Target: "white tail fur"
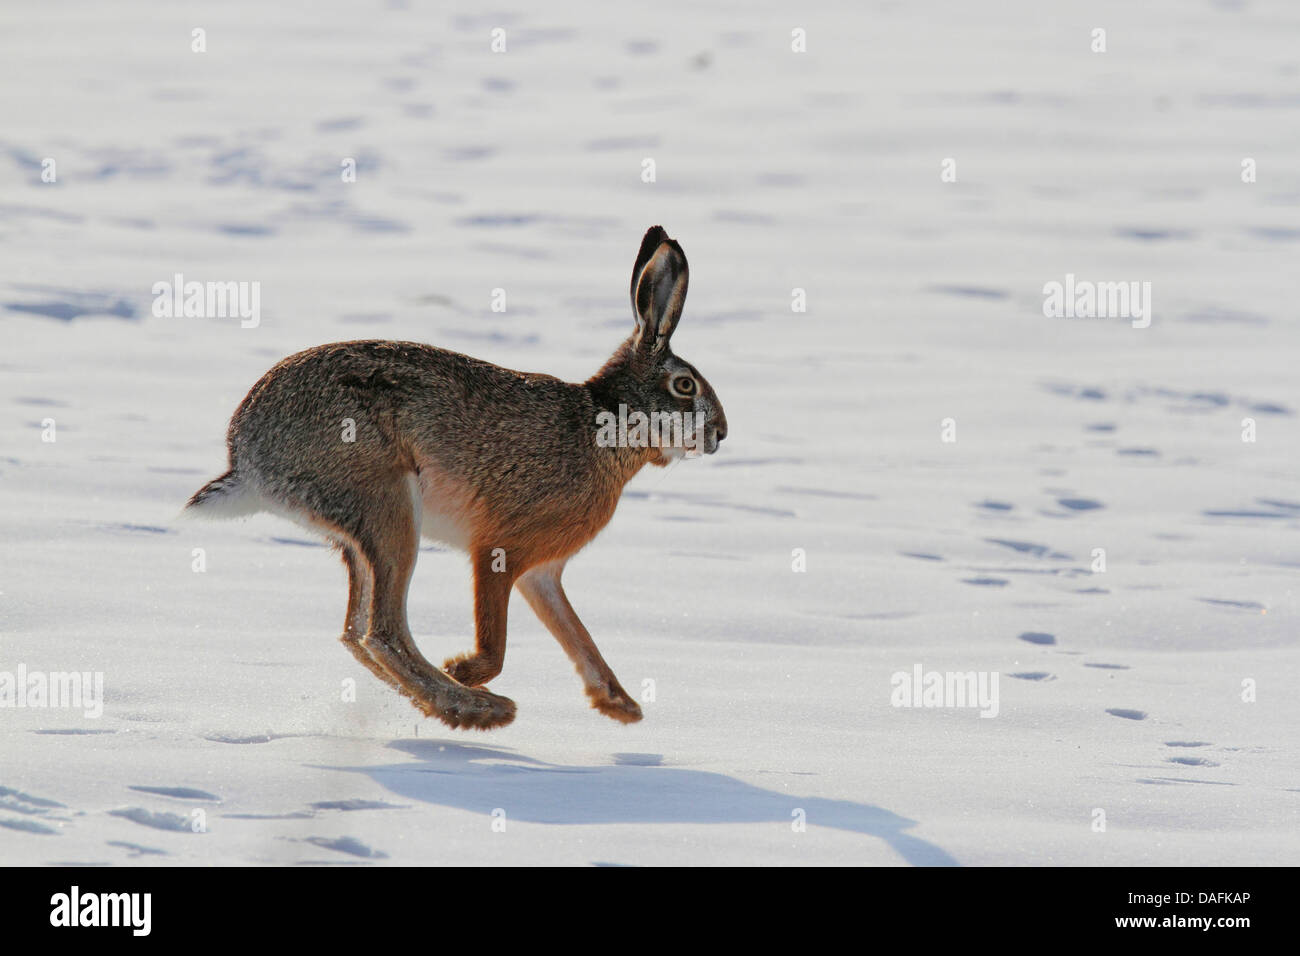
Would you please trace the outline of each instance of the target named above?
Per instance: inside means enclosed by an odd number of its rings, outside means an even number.
[[[233,472],[227,473],[203,486],[187,503],[181,514],[216,519],[231,519],[247,516],[262,510],[263,506],[257,495]]]

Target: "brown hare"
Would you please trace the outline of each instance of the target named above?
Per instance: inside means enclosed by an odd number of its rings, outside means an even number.
[[[640,706],[621,686],[567,599],[560,580],[566,562],[610,521],[625,484],[646,464],[664,465],[692,450],[713,454],[728,431],[723,409],[709,382],[668,348],[688,289],[688,266],[680,245],[656,225],[644,235],[630,285],[636,327],[599,372],[579,385],[546,375],[518,372],[436,347],[412,342],[358,341],[322,345],[285,358],[258,381],[239,405],[228,428],[229,470],[193,495],[185,510],[217,517],[272,511],[317,530],[339,548],[349,574],[349,596],[342,642],[364,666],[412,700],[417,709],[453,727],[493,728],[513,721],[514,701],[481,688],[503,670],[510,589],[516,587],[573,661],[595,709],[624,723],[641,719]],[[421,534],[468,552],[473,567],[476,648],[436,669],[418,651],[407,624],[406,599]],[[672,432],[673,441],[646,440],[645,419],[666,422],[672,417],[694,424],[695,448],[688,428]]]

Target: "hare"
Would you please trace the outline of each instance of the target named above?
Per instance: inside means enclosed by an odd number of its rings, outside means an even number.
[[[513,701],[483,689],[503,668],[510,590],[516,587],[572,660],[595,710],[627,724],[642,719],[640,707],[620,684],[567,599],[561,580],[565,564],[611,520],[625,484],[646,464],[663,466],[687,453],[686,434],[677,432],[673,442],[645,441],[644,417],[667,420],[665,413],[693,416],[698,450],[711,455],[728,433],[724,411],[713,389],[693,366],[674,355],[669,346],[688,288],[688,264],[679,244],[656,225],[645,233],[630,280],[635,329],[599,371],[585,383],[570,384],[548,375],[519,372],[425,344],[389,341],[354,341],[318,346],[283,359],[253,386],[232,417],[227,436],[230,470],[192,495],[185,511],[220,518],[270,510],[319,531],[339,549],[350,577],[342,642],[361,664],[409,698],[418,709],[454,728],[490,729],[511,723],[517,710]],[[434,668],[418,650],[408,628],[406,600],[421,535],[466,551],[473,565],[476,649]],[[643,427],[615,431],[611,423],[634,420]]]

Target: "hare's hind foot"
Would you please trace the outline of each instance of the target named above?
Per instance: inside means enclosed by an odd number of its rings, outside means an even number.
[[[453,729],[465,729],[488,730],[508,725],[515,719],[517,708],[513,700],[481,689],[461,688],[462,695],[440,694],[436,691],[434,700],[412,701],[427,716],[434,717]]]
[[[383,641],[369,635],[363,642],[363,649],[399,683],[399,688],[423,714],[439,720],[453,729],[490,729],[510,724],[516,716],[516,705],[511,699],[483,690],[464,686],[431,666],[417,653],[409,654],[396,642]]]
[[[640,721],[643,716],[640,705],[625,692],[615,679],[605,686],[586,686],[585,691],[592,703],[592,707],[607,716],[622,723],[629,724]]]

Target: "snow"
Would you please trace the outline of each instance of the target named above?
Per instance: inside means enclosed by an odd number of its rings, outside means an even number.
[[[103,672],[105,709],[0,708],[0,862],[11,864],[1252,864],[1300,862],[1296,586],[1300,566],[1295,285],[1300,11],[1288,3],[826,4],[810,11],[769,4],[552,5],[484,13],[473,4],[162,5],[128,1],[0,8],[0,328],[0,670]],[[519,704],[515,724],[486,734],[454,732],[424,718],[337,645],[347,597],[342,563],[298,527],[268,515],[226,524],[177,521],[186,497],[225,469],[224,426],[246,389],[280,357],[321,342],[376,337],[426,341],[515,368],[585,379],[632,328],[625,290],[642,231],[656,222],[681,242],[691,262],[691,289],[674,347],[718,389],[731,431],[718,455],[638,475],[608,529],[569,566],[567,592],[625,687],[645,701],[645,721],[624,727],[590,710],[567,658],[516,596],[504,673],[490,686]],[[463,556],[426,545],[411,588],[411,629],[433,662],[471,648],[471,580]],[[261,282],[261,322],[153,316],[151,286],[180,273],[190,280]],[[1152,283],[1154,322],[1044,317],[1043,286],[1067,278]],[[891,676],[924,671],[999,673],[999,710],[891,707]],[[1107,53],[1089,50],[1094,27],[1107,29]],[[807,53],[790,51],[793,28],[807,29]],[[489,51],[493,28],[506,29],[507,52]],[[206,29],[207,53],[190,51],[193,28]],[[57,182],[41,182],[43,158],[57,160]]]

